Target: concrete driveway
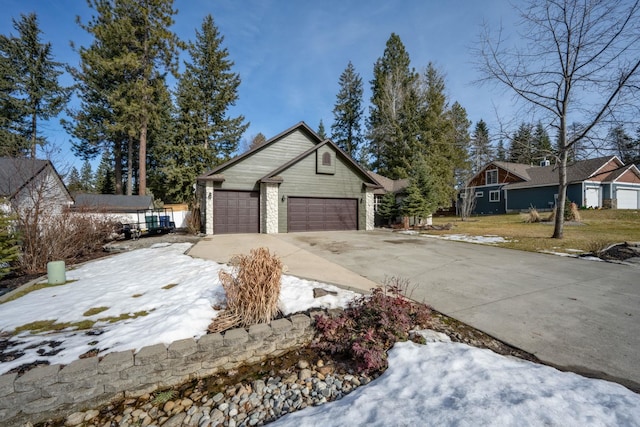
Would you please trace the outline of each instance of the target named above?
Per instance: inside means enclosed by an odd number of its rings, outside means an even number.
[[[415,285],[411,297],[510,344],[533,354],[546,363],[586,375],[614,380],[640,393],[640,268],[616,264],[509,250],[490,246],[439,240],[434,238],[406,235],[382,231],[367,232],[326,232],[279,234],[269,238],[300,248],[300,254],[312,254],[377,283],[383,283],[386,277],[395,276],[408,279]]]

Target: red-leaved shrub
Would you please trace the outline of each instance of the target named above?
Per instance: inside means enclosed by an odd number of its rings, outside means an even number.
[[[384,369],[387,365],[387,350],[391,348],[395,342],[407,340],[411,329],[426,324],[430,314],[430,310],[427,306],[416,303],[404,297],[397,285],[385,288],[377,288],[369,295],[360,297],[351,302],[345,310],[336,317],[316,316],[315,323],[320,335],[312,344],[316,348],[335,354],[342,354],[354,358],[358,372],[369,373]]]

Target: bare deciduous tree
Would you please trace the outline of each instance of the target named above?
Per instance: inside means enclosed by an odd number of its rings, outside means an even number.
[[[587,138],[608,118],[630,106],[628,102],[637,95],[640,70],[640,1],[604,0],[552,0],[540,1],[530,0],[527,7],[518,10],[522,18],[521,45],[506,47],[501,31],[496,39],[487,28],[483,35],[476,55],[484,80],[496,82],[517,95],[518,99],[541,113],[558,132],[558,149],[557,158],[559,182],[557,211],[563,213],[566,201],[567,177],[566,172],[568,155],[574,147]],[[563,215],[556,215],[553,238],[562,238],[564,225]],[[578,121],[584,125],[576,134],[568,132],[569,123]]]

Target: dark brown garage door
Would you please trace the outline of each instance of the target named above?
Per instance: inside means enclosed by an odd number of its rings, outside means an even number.
[[[313,231],[340,230],[358,230],[358,204],[357,199],[310,198],[289,197],[288,200],[288,232]]]
[[[214,192],[214,233],[219,234],[242,233],[259,233],[259,192],[239,191],[230,191],[218,190]]]

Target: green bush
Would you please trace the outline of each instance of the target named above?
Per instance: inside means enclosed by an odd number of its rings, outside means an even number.
[[[376,288],[371,295],[359,297],[349,304],[347,308],[337,317],[316,316],[315,323],[320,335],[313,343],[313,347],[335,354],[342,354],[354,359],[359,372],[370,373],[384,369],[387,365],[387,350],[391,348],[395,342],[407,340],[409,336],[409,332],[413,327],[425,325],[430,316],[430,309],[426,306],[415,303],[403,296],[402,291],[397,287],[393,286],[385,288]]]
[[[0,199],[0,279],[6,275],[15,267],[14,263],[19,258],[20,250],[18,243],[18,237],[13,226],[14,217],[7,214],[1,206],[2,202]]]

